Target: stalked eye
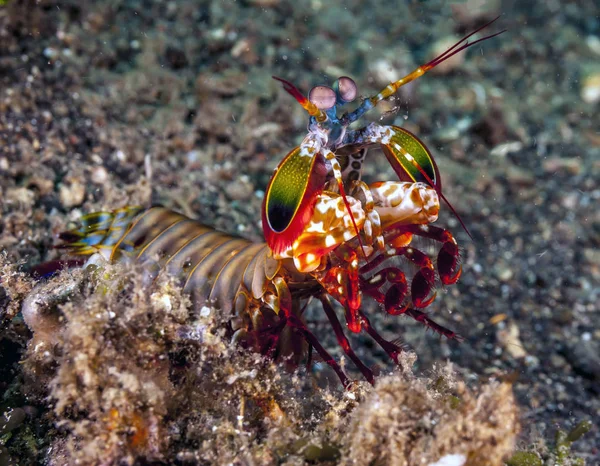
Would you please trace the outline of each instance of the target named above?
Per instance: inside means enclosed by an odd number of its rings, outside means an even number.
[[[340,99],[346,103],[354,101],[357,95],[357,86],[354,80],[346,76],[342,76],[337,80],[336,85],[337,93]]]
[[[321,110],[327,110],[335,106],[337,98],[334,90],[329,87],[325,86],[316,86],[311,89],[309,95],[309,99],[315,106]]]

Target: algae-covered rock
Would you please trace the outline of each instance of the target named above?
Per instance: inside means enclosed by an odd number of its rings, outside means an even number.
[[[350,427],[342,437],[343,453],[341,464],[394,464],[399,465],[448,464],[439,460],[452,457],[462,465],[502,465],[504,458],[513,451],[519,427],[516,407],[511,386],[506,383],[493,382],[483,386],[476,392],[469,391],[463,382],[457,382],[450,395],[427,386],[427,380],[405,375],[397,374],[379,380],[374,389],[350,416]]]
[[[346,391],[337,386],[328,389],[318,388],[311,374],[293,371],[228,342],[223,327],[231,317],[209,307],[196,311],[174,283],[164,278],[150,287],[144,286],[142,272],[127,266],[104,266],[87,275],[88,285],[74,288],[68,302],[44,311],[60,325],[52,340],[31,339],[24,367],[27,383],[23,388],[45,408],[44,420],[52,447],[46,459],[51,464],[136,464],[147,462],[162,464],[229,464],[239,462],[250,464],[437,464],[448,457],[465,457],[465,464],[501,464],[502,458],[511,453],[518,428],[511,386],[505,383],[491,383],[472,393],[449,368],[421,379],[413,374],[414,353],[403,353],[401,370],[377,380],[375,387],[359,381]],[[49,281],[48,290],[74,278],[64,273]],[[42,320],[33,330],[46,338]],[[45,341],[43,355],[38,352],[41,341]]]

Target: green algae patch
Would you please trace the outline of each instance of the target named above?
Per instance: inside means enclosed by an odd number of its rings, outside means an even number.
[[[580,421],[571,431],[558,430],[555,437],[555,441],[553,446],[544,448],[542,452],[534,451],[518,451],[514,453],[506,463],[507,466],[585,466],[585,459],[576,456],[571,450],[573,443],[577,441],[592,429],[593,423],[589,420]]]

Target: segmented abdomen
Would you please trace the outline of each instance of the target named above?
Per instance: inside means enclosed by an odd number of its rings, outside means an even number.
[[[237,293],[242,290],[256,299],[261,298],[268,288],[268,282],[278,271],[280,262],[271,258],[266,244],[253,242],[217,231],[185,216],[162,207],[155,207],[145,210],[139,207],[128,207],[112,212],[101,212],[88,215],[82,218],[82,227],[60,235],[68,244],[64,246],[76,254],[88,255],[97,252],[110,261],[132,261],[142,264],[147,281],[152,281],[161,273],[166,273],[178,279],[196,308],[209,303],[225,312],[232,311]]]

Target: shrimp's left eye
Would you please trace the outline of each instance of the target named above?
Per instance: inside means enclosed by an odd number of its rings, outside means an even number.
[[[325,86],[314,86],[309,93],[309,99],[318,109],[323,110],[327,110],[335,106],[337,98],[336,93],[332,88]]]
[[[335,86],[339,99],[346,103],[354,101],[357,95],[357,86],[354,80],[345,76],[341,76],[337,81]]]

